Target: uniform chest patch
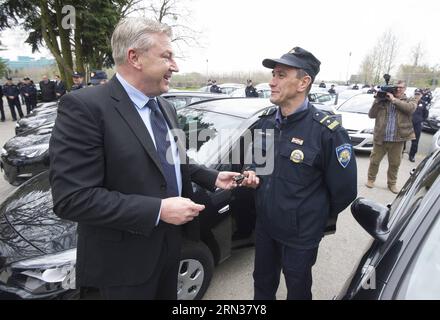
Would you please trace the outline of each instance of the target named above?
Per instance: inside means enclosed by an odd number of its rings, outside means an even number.
[[[352,147],[350,144],[346,143],[336,148],[336,153],[338,161],[343,168],[346,168],[348,165],[351,159],[352,155]]]

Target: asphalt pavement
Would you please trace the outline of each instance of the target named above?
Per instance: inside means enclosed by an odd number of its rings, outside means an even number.
[[[348,208],[341,213],[338,221],[336,234],[325,237],[322,241],[319,249],[318,258],[313,270],[313,293],[314,299],[331,299],[337,294],[370,243],[373,239],[356,223]],[[254,248],[245,248],[233,251],[232,257],[216,267],[211,284],[204,298],[208,300],[218,300],[253,299],[253,281],[252,277],[254,253]],[[386,177],[386,172],[388,164],[386,158],[382,161],[376,182],[376,188],[370,189],[365,187],[369,158],[368,154],[357,154],[356,158],[358,166],[358,196],[372,199],[383,204],[391,203],[396,196],[387,190]],[[415,168],[423,159],[427,153],[432,139],[432,134],[422,133],[419,152],[416,156],[416,163],[409,162],[407,153],[405,154],[399,171],[398,184],[399,188],[403,186],[410,174],[411,169]],[[15,123],[11,119],[5,103],[5,109],[7,116],[6,122],[0,122],[0,143],[2,147],[6,141],[14,136]],[[0,176],[0,201],[4,200],[16,187],[11,186]],[[283,278],[277,294],[277,299],[286,299],[286,290]]]

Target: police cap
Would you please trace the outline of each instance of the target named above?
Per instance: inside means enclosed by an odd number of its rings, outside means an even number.
[[[321,62],[310,52],[302,48],[298,47],[295,47],[287,53],[283,55],[278,59],[264,59],[262,63],[264,67],[272,69],[274,68],[276,64],[281,64],[289,66],[296,68],[303,69],[311,77],[313,81],[320,70],[320,66]]]
[[[77,78],[84,77],[84,74],[76,71],[72,74],[72,77]]]

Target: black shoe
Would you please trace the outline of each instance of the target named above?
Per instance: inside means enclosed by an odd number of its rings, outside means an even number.
[[[415,158],[410,156],[409,159],[410,162],[415,162]]]

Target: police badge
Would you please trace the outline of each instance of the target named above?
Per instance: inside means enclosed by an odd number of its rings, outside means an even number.
[[[338,161],[344,169],[345,168],[348,166],[348,165],[351,159],[352,151],[352,147],[350,144],[346,143],[336,148],[336,153]]]
[[[292,152],[290,156],[290,160],[295,163],[301,163],[304,159],[304,153],[300,150],[297,149],[293,151]]]

